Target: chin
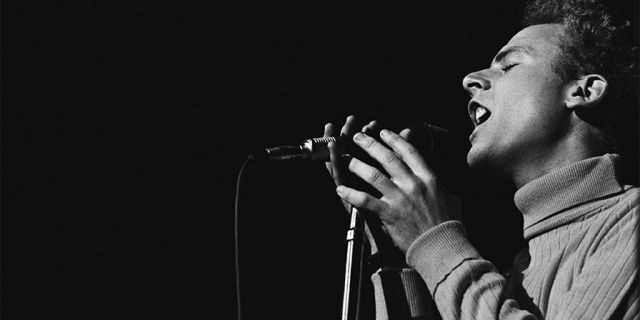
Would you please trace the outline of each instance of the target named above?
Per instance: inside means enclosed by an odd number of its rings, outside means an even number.
[[[482,152],[476,147],[472,146],[470,149],[467,154],[467,163],[471,169],[477,169],[482,167],[483,159]]]
[[[469,151],[467,155],[467,164],[472,170],[481,172],[481,173],[493,176],[500,176],[504,175],[505,164],[501,165],[499,159],[486,150],[481,149],[472,147]]]

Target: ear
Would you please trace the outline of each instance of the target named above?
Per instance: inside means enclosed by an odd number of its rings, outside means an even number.
[[[570,109],[581,108],[593,108],[601,102],[607,91],[608,85],[607,81],[603,76],[596,74],[590,74],[584,76],[577,80],[572,81],[568,86],[565,99],[566,106]]]

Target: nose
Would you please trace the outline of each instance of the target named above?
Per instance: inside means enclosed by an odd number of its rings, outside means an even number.
[[[472,95],[474,95],[479,90],[487,90],[491,87],[491,83],[483,70],[481,71],[473,72],[464,77],[462,82],[464,89]]]

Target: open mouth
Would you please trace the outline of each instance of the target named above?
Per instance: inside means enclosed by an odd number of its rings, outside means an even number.
[[[488,120],[491,114],[491,112],[485,107],[479,103],[475,101],[470,101],[468,107],[468,112],[470,117],[472,121],[476,127]]]

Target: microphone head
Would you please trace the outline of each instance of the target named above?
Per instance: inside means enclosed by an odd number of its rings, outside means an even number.
[[[344,137],[323,137],[319,138],[313,138],[305,140],[302,144],[302,149],[307,151],[310,155],[309,159],[316,161],[329,161],[330,157],[328,145],[330,142],[343,141],[345,140]]]
[[[441,156],[448,152],[452,146],[453,140],[453,135],[449,130],[423,121],[410,122],[405,128],[410,130],[406,140],[419,150],[419,151],[424,158],[428,157]]]
[[[411,130],[407,140],[415,147],[428,165],[436,175],[450,191],[456,191],[464,185],[467,174],[468,166],[466,162],[466,154],[468,150],[469,140],[460,135],[457,135],[449,130],[424,122],[411,122],[407,127]]]

